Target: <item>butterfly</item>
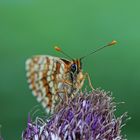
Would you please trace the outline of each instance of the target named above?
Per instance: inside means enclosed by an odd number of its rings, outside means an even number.
[[[88,74],[89,73],[83,73],[82,62],[83,59],[88,56],[108,46],[112,46],[112,45],[116,44],[116,41],[112,41],[112,42],[102,47],[101,47],[94,51],[78,59],[74,59],[64,52],[58,47],[55,47],[55,50],[60,52],[69,58],[70,60],[53,56],[47,55],[40,55],[34,56],[31,58],[27,59],[26,64],[27,77],[29,85],[29,87],[32,91],[33,95],[36,96],[37,100],[42,103],[42,105],[45,109],[47,113],[53,113],[57,104],[65,98],[74,96],[80,89],[82,89],[85,79],[88,78],[89,84],[93,91],[94,90],[93,86],[92,86],[90,78]]]

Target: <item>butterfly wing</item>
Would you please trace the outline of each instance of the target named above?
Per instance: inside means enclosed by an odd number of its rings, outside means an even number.
[[[53,113],[55,106],[60,99],[59,98],[56,89],[58,88],[58,84],[56,80],[57,79],[62,79],[63,75],[64,77],[67,66],[70,62],[70,61],[63,59],[63,60],[57,57],[54,57],[46,55],[45,56],[41,55],[40,56],[36,56],[27,60],[26,63],[27,77],[30,89],[31,89],[34,96],[36,96],[38,101],[42,103],[43,107],[45,108],[47,113]]]

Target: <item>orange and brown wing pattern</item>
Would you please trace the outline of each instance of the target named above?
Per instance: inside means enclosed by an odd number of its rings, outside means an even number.
[[[30,89],[31,89],[34,96],[36,96],[38,101],[42,103],[43,107],[45,108],[47,113],[53,113],[55,105],[59,100],[58,95],[56,91],[58,87],[58,82],[57,84],[56,77],[59,75],[65,75],[65,65],[63,61],[59,58],[50,56],[46,56],[40,55],[41,56],[36,56],[27,60],[26,63],[27,76]]]

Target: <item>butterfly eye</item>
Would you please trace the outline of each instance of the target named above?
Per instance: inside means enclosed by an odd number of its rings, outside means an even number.
[[[71,67],[71,71],[74,73],[75,72],[77,68],[76,64],[72,64]]]

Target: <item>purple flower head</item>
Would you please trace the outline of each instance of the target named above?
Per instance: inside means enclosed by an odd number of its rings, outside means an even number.
[[[34,138],[36,137],[35,136],[40,140],[124,140],[123,136],[121,134],[122,121],[125,116],[126,118],[126,113],[117,119],[114,114],[115,107],[116,107],[114,102],[112,101],[112,97],[105,92],[99,90],[95,90],[90,93],[86,92],[77,94],[74,98],[69,98],[68,101],[64,102],[60,104],[56,107],[56,111],[53,115],[50,120],[42,123],[43,124],[40,123],[28,121],[28,126],[25,131],[24,131],[22,136],[23,140],[38,140]]]
[[[0,140],[3,140],[1,133],[1,128],[2,126],[0,124]]]

